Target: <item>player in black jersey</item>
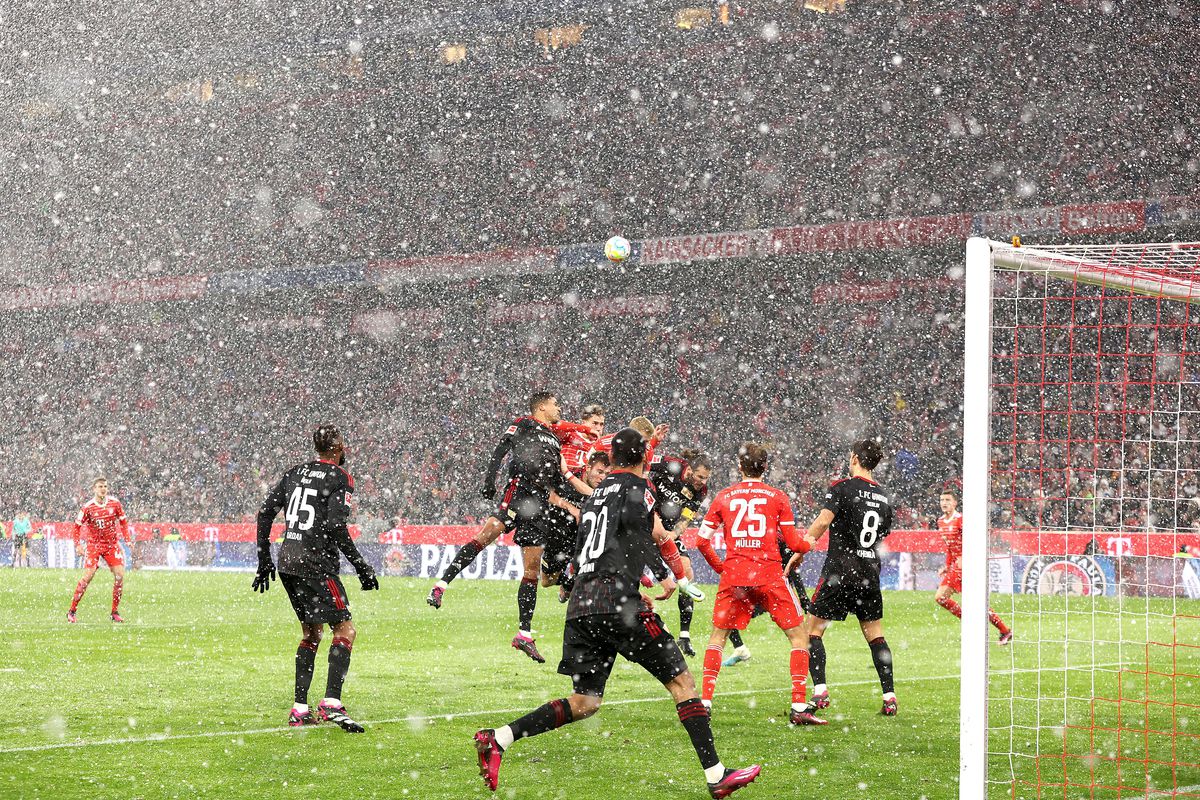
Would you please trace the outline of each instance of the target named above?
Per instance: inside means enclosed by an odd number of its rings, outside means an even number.
[[[496,480],[503,461],[508,457],[508,480],[498,507],[487,519],[475,538],[463,546],[432,588],[427,599],[429,606],[440,609],[447,586],[459,573],[473,562],[480,552],[506,532],[515,530],[513,542],[522,548],[524,572],[518,591],[519,625],[511,645],[539,663],[546,662],[536,648],[531,628],[536,602],[541,560],[548,530],[547,508],[552,505],[565,509],[568,513],[577,514],[579,509],[563,499],[557,490],[565,486],[560,440],[550,427],[561,421],[561,413],[557,397],[551,392],[540,391],[532,395],[529,402],[531,416],[518,418],[506,430],[490,459],[481,492],[485,499],[494,499],[496,491]]]
[[[831,620],[843,621],[849,613],[856,616],[865,639],[869,644],[883,694],[882,715],[893,716],[898,712],[894,690],[892,654],[883,635],[883,602],[880,585],[879,544],[891,533],[892,511],[886,491],[873,480],[872,471],[882,459],[883,451],[874,439],[863,439],[852,444],[849,457],[850,477],[833,483],[827,491],[822,510],[809,529],[807,538],[811,546],[829,530],[829,544],[820,579],[812,597],[807,622],[810,639],[810,670],[814,684],[812,702],[818,708],[828,708],[829,698],[826,682],[826,654],[822,637]]]
[[[574,691],[568,698],[552,701],[500,728],[480,730],[475,736],[481,774],[490,790],[496,790],[502,755],[516,740],[543,733],[590,716],[599,710],[605,686],[618,654],[646,669],[666,687],[677,704],[678,716],[688,733],[702,765],[712,797],[725,797],[755,779],[761,768],[756,765],[740,770],[727,770],[719,760],[713,740],[709,715],[698,696],[693,678],[673,638],[639,590],[641,574],[661,555],[669,560],[676,575],[682,571],[674,541],[655,516],[656,496],[644,475],[645,439],[633,428],[625,428],[612,441],[613,471],[595,490],[583,507],[578,536],[578,577],[568,606],[562,658],[557,671],[572,678]],[[674,589],[668,581],[659,599],[666,599]]]
[[[346,446],[336,425],[322,425],[313,433],[313,443],[320,459],[290,468],[268,494],[257,516],[258,570],[251,588],[266,593],[277,573],[270,549],[271,526],[280,509],[285,509],[286,526],[279,552],[278,579],[285,589],[302,627],[302,638],[295,656],[295,703],[289,717],[289,726],[316,725],[318,718],[332,722],[348,732],[363,732],[364,728],[348,716],[340,697],[356,633],[344,588],[339,577],[340,553],[353,565],[364,591],[380,588],[374,572],[353,543],[347,527],[354,488],[353,478],[344,469]],[[308,691],[313,675],[316,654],[326,623],[334,634],[329,654],[326,692],[314,715],[308,708]]]
[[[658,514],[665,528],[675,538],[688,580],[694,580],[691,560],[683,546],[681,535],[696,518],[706,499],[712,467],[711,457],[699,450],[686,449],[676,458],[657,454],[651,463],[649,477],[659,497]],[[681,652],[693,658],[696,654],[690,640],[690,626],[694,611],[694,599],[682,590],[678,595],[680,622],[678,641]]]
[[[548,530],[546,546],[543,551],[541,565],[542,571],[541,578],[543,587],[559,585],[560,602],[566,602],[573,579],[568,574],[567,566],[574,559],[578,525],[577,514],[573,515],[566,509],[554,506],[548,509]],[[585,467],[579,477],[590,489],[594,489],[607,477],[612,464],[607,453],[597,450],[589,456]],[[569,484],[559,491],[564,500],[579,509],[586,502],[587,496]]]

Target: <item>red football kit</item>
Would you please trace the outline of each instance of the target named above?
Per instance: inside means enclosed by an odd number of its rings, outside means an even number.
[[[103,558],[110,567],[114,565],[123,565],[123,553],[118,543],[118,534],[129,541],[130,537],[128,522],[122,505],[117,498],[109,496],[102,505],[93,498],[81,508],[73,525],[72,535],[76,548],[79,544],[81,529],[86,531],[87,552],[85,568],[98,567],[99,558]]]
[[[962,593],[962,565],[963,515],[956,510],[952,515],[939,517],[937,524],[946,546],[945,572],[942,578],[939,589],[947,589],[953,593]],[[1012,631],[993,609],[989,608],[989,621],[1001,633],[1000,644],[1006,644],[1012,640]],[[962,613],[961,606],[951,597],[938,595],[936,602],[961,620]]]
[[[560,421],[551,427],[562,444],[562,455],[568,469],[578,477],[586,466],[587,460],[597,439],[589,427],[581,423]],[[611,438],[609,448],[611,449]]]
[[[784,575],[779,544],[780,537],[793,552],[804,553],[810,549],[807,540],[797,532],[791,505],[785,493],[756,479],[744,480],[717,493],[699,531],[698,548],[713,569],[721,575],[713,613],[713,627],[725,630],[744,630],[752,617],[756,606],[763,606],[780,629],[789,630],[799,626],[804,619],[799,600]],[[793,710],[805,703],[809,656],[808,648],[793,648],[789,657]],[[702,702],[711,706],[722,661],[722,646],[710,644],[705,653],[701,692]],[[722,563],[711,543],[712,533],[724,529],[727,556]]]
[[[603,452],[611,458],[612,452],[612,442],[615,437],[616,432],[599,437],[594,442],[584,458],[589,458],[593,452]],[[647,446],[645,463],[648,465],[653,462],[655,455],[655,449],[659,443],[658,440],[652,438],[648,441]]]
[[[750,620],[756,605],[762,605],[781,628],[785,630],[799,625],[803,616],[798,599],[784,576],[778,542],[781,537],[790,549],[799,553],[807,552],[809,547],[802,535],[797,531],[790,502],[785,493],[756,479],[746,479],[719,492],[714,499],[699,531],[698,548],[708,562],[721,576],[713,614],[714,627],[743,630]],[[710,541],[713,533],[724,529],[727,556],[722,562]]]
[[[942,536],[946,547],[945,573],[940,584],[949,587],[952,591],[961,593],[962,579],[962,567],[961,563],[962,551],[963,519],[961,512],[955,511],[951,515],[940,517],[937,522],[938,529]]]

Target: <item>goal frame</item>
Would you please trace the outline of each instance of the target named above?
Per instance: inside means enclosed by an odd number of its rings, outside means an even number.
[[[1154,268],[1153,258],[1123,263],[1117,271],[1095,260],[1096,247],[1058,247],[1046,250],[974,237],[967,239],[965,251],[963,442],[962,502],[972,512],[964,515],[962,559],[962,625],[960,659],[960,737],[959,800],[986,800],[988,752],[989,525],[988,520],[991,417],[993,301],[994,276],[997,268],[1039,272],[1065,281],[1120,289],[1133,293],[1199,303],[1195,279]],[[1200,242],[1172,246],[1194,252],[1200,250]],[[1145,249],[1171,245],[1144,245]]]
[[[985,238],[973,237],[966,242],[965,272],[964,347],[963,507],[975,511],[964,515],[962,550],[963,575],[960,668],[960,729],[959,800],[985,800],[986,790],[988,742],[988,517],[986,513],[989,501],[988,468],[990,444],[993,243]]]

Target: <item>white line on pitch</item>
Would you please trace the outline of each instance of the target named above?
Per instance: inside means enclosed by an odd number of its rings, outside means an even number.
[[[217,738],[287,732],[294,730],[286,725],[266,728],[174,734],[154,734],[141,737],[132,737],[90,741],[78,741],[16,747],[0,748],[0,753],[36,752],[99,746],[109,746],[207,738]],[[517,713],[527,711],[528,707],[480,711],[454,712],[431,715],[398,717],[375,720],[363,720],[365,724],[380,725],[402,723],[424,722]],[[605,707],[667,701],[670,695],[663,694],[652,697],[605,701]],[[790,691],[791,686],[721,692],[719,697],[739,696]],[[913,682],[951,680],[960,678],[959,674],[912,678]],[[876,684],[877,679],[865,679],[837,683],[834,687]],[[1031,669],[997,670],[991,674],[1033,673],[1041,670]],[[1093,667],[1117,666],[1115,664],[1098,664]]]
[[[1152,790],[1145,796],[1148,798],[1166,798],[1175,797],[1182,793],[1193,793],[1200,792],[1200,784],[1189,786],[1185,786],[1172,789]]]

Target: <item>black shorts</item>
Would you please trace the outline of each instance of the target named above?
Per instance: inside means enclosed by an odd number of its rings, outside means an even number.
[[[842,621],[852,613],[861,623],[883,619],[883,601],[878,576],[856,577],[845,578],[837,575],[822,575],[810,599],[809,606],[809,613],[821,619],[836,621]]]
[[[548,493],[543,490],[528,490],[518,477],[509,481],[493,516],[503,523],[506,532],[515,532],[513,542],[519,546],[526,547],[545,546],[547,533],[546,513],[549,506]]]
[[[616,658],[618,654],[641,666],[661,682],[665,684],[689,669],[673,636],[666,630],[660,617],[649,611],[591,615],[568,620],[564,631],[563,656],[557,671],[572,678],[575,693],[601,697]]]
[[[278,577],[286,592],[300,622],[306,624],[335,624],[352,619],[344,587],[337,576],[301,576],[284,573],[279,573]]]
[[[565,510],[551,506],[545,513],[546,540],[542,558],[543,571],[549,575],[560,574],[575,556],[578,528],[573,516]]]

